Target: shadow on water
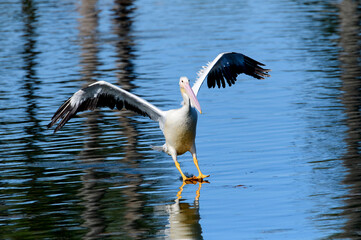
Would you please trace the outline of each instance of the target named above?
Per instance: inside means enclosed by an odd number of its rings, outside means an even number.
[[[340,35],[339,42],[341,49],[339,56],[340,65],[342,85],[341,89],[343,93],[342,98],[342,102],[345,108],[346,117],[345,122],[348,128],[347,135],[345,140],[347,144],[347,152],[343,158],[344,165],[347,169],[347,173],[343,182],[347,186],[348,194],[343,196],[345,205],[341,209],[341,215],[344,215],[346,220],[342,232],[332,237],[337,238],[360,239],[361,235],[360,227],[361,223],[361,167],[360,163],[361,155],[360,151],[361,135],[361,71],[360,54],[361,50],[360,45],[361,40],[360,36],[361,30],[360,24],[361,20],[360,7],[358,1],[348,0],[344,0],[339,3],[339,33]]]

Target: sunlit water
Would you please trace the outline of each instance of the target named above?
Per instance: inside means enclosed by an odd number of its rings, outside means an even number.
[[[327,1],[130,1],[44,1],[3,1],[0,5],[0,184],[0,239],[158,239],[285,239],[360,238],[361,215],[360,210],[361,175],[360,158],[361,121],[360,114],[360,6],[353,0]],[[78,115],[56,134],[46,128],[52,115],[64,100],[80,88],[97,80],[108,81],[143,97],[164,110],[178,107],[181,100],[178,85],[178,78],[184,75],[194,80],[200,67],[225,50],[241,52],[266,64],[272,71],[272,77],[262,82],[242,75],[235,86],[221,90],[202,88],[198,97],[204,114],[199,115],[196,145],[201,168],[204,173],[210,174],[209,183],[183,186],[171,157],[151,149],[151,145],[163,145],[163,136],[156,123],[128,112],[115,112],[106,109]],[[197,174],[190,153],[179,157],[183,170],[189,174]]]

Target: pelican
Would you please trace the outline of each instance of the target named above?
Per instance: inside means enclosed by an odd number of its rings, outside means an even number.
[[[271,70],[260,67],[265,65],[241,53],[229,52],[219,54],[212,62],[210,62],[198,72],[198,77],[191,89],[188,77],[180,77],[179,84],[183,100],[181,108],[164,111],[158,108],[147,101],[119,87],[104,81],[98,81],[76,92],[67,100],[61,105],[52,118],[48,126],[49,129],[60,120],[59,124],[55,128],[54,133],[60,129],[74,116],[79,112],[102,107],[116,108],[119,110],[126,109],[147,117],[158,122],[165,138],[165,143],[160,149],[172,157],[176,167],[180,173],[184,182],[189,181],[200,181],[209,176],[202,173],[199,167],[197,157],[195,141],[197,120],[197,110],[202,113],[201,107],[196,97],[205,79],[209,88],[213,88],[216,86],[226,88],[226,83],[230,86],[235,84],[238,75],[242,73],[249,75],[257,79],[261,79],[271,76],[267,73]],[[194,163],[198,171],[198,176],[186,177],[182,171],[180,165],[177,160],[177,156],[185,153],[189,151],[192,155]]]

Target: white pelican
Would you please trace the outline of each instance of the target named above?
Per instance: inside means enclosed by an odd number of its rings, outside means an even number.
[[[183,98],[182,108],[163,111],[145,100],[123,89],[104,81],[98,81],[76,92],[68,100],[64,102],[56,112],[48,125],[48,129],[61,120],[57,127],[55,128],[54,133],[61,128],[78,112],[88,110],[93,110],[99,107],[108,107],[112,109],[116,106],[119,111],[124,108],[148,117],[154,121],[158,121],[165,138],[165,143],[162,147],[163,151],[171,156],[184,181],[200,181],[209,176],[202,173],[199,167],[196,152],[195,138],[196,134],[197,115],[196,108],[201,114],[201,107],[196,97],[205,79],[207,78],[207,84],[209,88],[217,86],[225,88],[227,82],[229,86],[235,83],[236,79],[239,74],[244,73],[258,79],[264,79],[264,77],[269,77],[269,69],[263,69],[264,64],[242,54],[233,52],[219,54],[212,62],[198,72],[198,77],[191,89],[188,77],[181,77],[179,83],[181,94]],[[199,174],[197,177],[187,178],[183,173],[177,160],[177,156],[185,153],[188,151],[191,153]]]

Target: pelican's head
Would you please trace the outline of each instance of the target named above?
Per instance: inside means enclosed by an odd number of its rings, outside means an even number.
[[[191,102],[194,107],[201,113],[202,113],[200,105],[192,89],[189,84],[189,79],[186,77],[181,77],[179,83],[181,92],[184,99],[185,103],[188,102],[187,99],[190,99]]]

